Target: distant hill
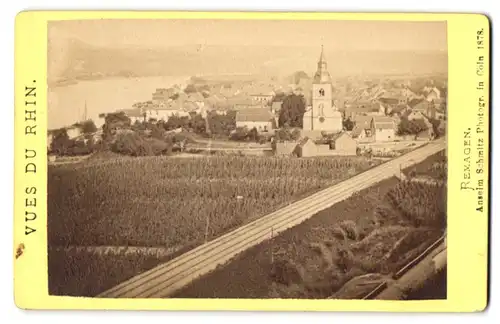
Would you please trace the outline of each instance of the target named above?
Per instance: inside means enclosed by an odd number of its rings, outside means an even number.
[[[103,48],[90,45],[77,40],[71,39],[56,43],[49,40],[49,84],[66,84],[81,80],[98,79],[113,77],[136,77],[165,75],[185,76],[213,74],[246,73],[270,75],[290,75],[291,71],[298,71],[293,74],[294,81],[298,75],[308,76],[314,73],[320,49],[313,47],[278,46],[274,47],[250,46],[200,46],[196,45],[154,49],[137,47]],[[337,51],[331,53],[325,52],[329,70],[333,78],[350,75],[369,74],[418,74],[447,72],[447,52],[401,52]]]

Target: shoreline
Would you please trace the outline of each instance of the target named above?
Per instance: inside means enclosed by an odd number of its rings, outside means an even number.
[[[81,83],[92,82],[96,82],[112,80],[128,80],[150,78],[174,78],[185,79],[186,84],[194,76],[183,76],[161,75],[151,75],[149,76],[107,76],[99,77],[84,79],[70,79],[62,81],[47,81],[48,90],[54,90],[60,88],[65,88],[65,87],[77,85]]]

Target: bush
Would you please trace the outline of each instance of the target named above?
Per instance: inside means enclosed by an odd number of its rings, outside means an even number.
[[[245,127],[239,127],[230,135],[230,139],[236,141],[247,141],[258,142],[260,143],[262,139],[257,130],[255,127],[249,130]]]
[[[277,141],[295,141],[299,139],[301,134],[300,130],[295,128],[291,128],[285,127],[283,128],[278,129],[275,133],[275,137]]]
[[[398,124],[398,129],[397,133],[399,136],[410,135],[416,135],[428,129],[428,127],[425,122],[421,119],[409,120],[406,118],[402,118],[399,125]]]
[[[92,153],[96,148],[93,143],[91,138],[86,140],[82,139],[77,140],[75,139],[69,139],[66,129],[61,129],[53,132],[53,139],[49,149],[49,153],[53,153],[59,156],[73,156],[86,155]]]
[[[111,151],[117,153],[132,156],[147,156],[162,155],[170,153],[172,145],[163,140],[160,140],[155,138],[147,139],[143,137],[136,133],[127,133],[118,135],[116,140],[111,146]]]
[[[236,129],[236,114],[233,110],[224,115],[220,115],[211,111],[207,116],[210,129],[212,134],[228,136],[232,131]]]
[[[97,130],[97,128],[93,120],[87,120],[81,123],[82,133],[86,134],[90,134],[96,132]]]
[[[355,222],[350,220],[346,221],[342,221],[339,226],[343,229],[346,234],[347,238],[351,240],[358,240],[360,236],[359,231]]]
[[[287,285],[295,284],[299,284],[303,282],[303,269],[298,265],[294,263],[287,259],[280,259],[275,261],[272,265],[272,267],[270,275],[273,281],[280,284]]]
[[[405,219],[411,224],[416,227],[425,226],[441,229],[446,225],[446,198],[447,190],[445,184],[432,184],[416,182],[402,182],[388,193],[388,197],[391,202],[397,209],[401,211]]]

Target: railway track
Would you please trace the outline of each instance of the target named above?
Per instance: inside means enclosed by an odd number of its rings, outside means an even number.
[[[347,198],[356,192],[371,186],[398,173],[401,169],[420,162],[431,155],[445,149],[445,142],[441,139],[360,174],[269,214],[257,220],[200,246],[164,264],[136,276],[96,296],[100,298],[160,298],[169,296],[179,289],[201,276],[215,269],[243,251],[268,239],[285,230],[301,223],[318,212],[331,206]]]

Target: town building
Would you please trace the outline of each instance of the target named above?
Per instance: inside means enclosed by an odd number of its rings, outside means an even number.
[[[419,112],[425,115],[430,118],[435,118],[436,116],[436,110],[435,105],[431,102],[424,100],[421,100],[413,102],[410,108],[412,112]]]
[[[371,125],[371,122],[373,118],[373,116],[361,115],[356,115],[353,119],[354,125],[357,126],[361,127],[364,129],[370,129]]]
[[[273,93],[261,93],[257,94],[253,94],[250,96],[253,101],[257,103],[260,103],[266,105],[271,101],[273,97]]]
[[[416,120],[422,120],[427,119],[423,113],[421,111],[417,110],[410,110],[412,111],[407,111],[409,112],[405,115],[403,116],[405,117],[409,120],[411,121]]]
[[[357,141],[360,142],[367,142],[371,140],[369,135],[371,131],[372,130],[368,127],[363,127],[363,125],[355,125],[352,131],[351,132],[351,137]]]
[[[74,139],[78,137],[82,134],[82,128],[78,125],[73,125],[66,128],[66,131],[69,139]]]
[[[123,111],[128,118],[130,119],[132,124],[136,123],[137,122],[142,122],[146,120],[147,115],[144,109],[140,108],[131,108],[133,109],[129,109],[123,110]]]
[[[436,87],[434,87],[430,89],[427,94],[425,99],[430,102],[436,99],[442,98],[441,97],[441,91]]]
[[[298,141],[288,141],[278,142],[274,144],[274,154],[280,156],[289,156],[293,155],[299,157],[333,156],[357,155],[357,142],[346,132],[341,132],[336,134],[335,134],[330,138],[324,138],[323,140],[317,141],[307,136]]]
[[[303,117],[303,130],[316,131],[339,132],[343,129],[342,116],[333,104],[333,97],[332,95],[333,89],[331,77],[327,69],[327,63],[324,55],[324,51],[322,46],[320,57],[317,66],[317,70],[313,79],[311,101],[312,99],[312,106],[306,108],[306,111]]]
[[[296,146],[294,153],[299,157],[313,157],[318,155],[318,146],[311,138],[305,137],[307,138],[302,139]],[[327,147],[327,144],[323,146]]]
[[[279,141],[274,143],[273,144],[274,154],[278,156],[289,156],[293,154],[299,142],[295,141]]]
[[[410,100],[410,99],[401,95],[396,94],[392,93],[385,93],[382,97],[378,99],[383,105],[389,108],[392,108],[397,106],[407,104]]]
[[[394,141],[396,136],[396,126],[393,119],[391,117],[383,116],[374,116],[372,118],[370,127],[373,135],[376,142],[381,142]]]
[[[334,135],[331,140],[330,149],[335,151],[339,155],[357,155],[357,142],[349,134],[345,132],[341,132]]]
[[[274,117],[269,109],[261,108],[248,108],[236,111],[236,128],[245,127],[249,129],[256,128],[260,132],[267,132],[273,129]]]
[[[359,101],[350,104],[344,111],[345,118],[349,118],[354,119],[358,115],[373,116],[382,115],[382,116],[386,114],[386,106],[385,106],[379,102],[363,101]]]
[[[359,142],[368,142],[373,141],[371,122],[372,122],[373,116],[358,115],[353,118],[354,126],[351,132],[351,137]]]
[[[385,115],[392,116],[399,116],[403,115],[406,111],[410,109],[409,105],[407,104],[402,104],[392,105],[380,104],[384,107]]]
[[[176,92],[176,90],[172,88],[157,88],[155,92],[152,95],[152,101],[155,103],[165,102],[169,100]]]

